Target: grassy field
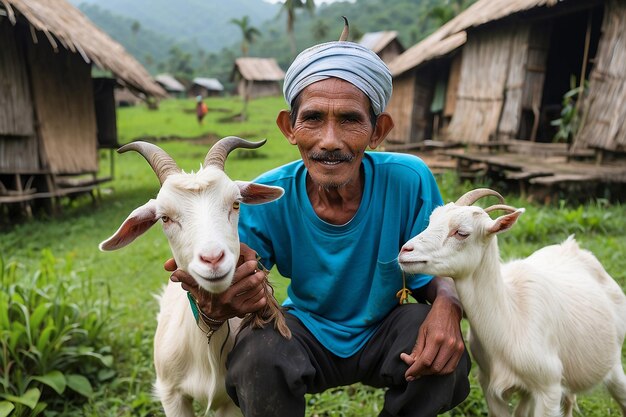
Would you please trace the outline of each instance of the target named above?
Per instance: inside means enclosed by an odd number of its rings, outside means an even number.
[[[63,213],[54,218],[40,217],[36,220],[5,226],[0,239],[0,255],[6,265],[11,265],[24,277],[39,276],[44,258],[64,267],[71,282],[91,282],[89,296],[105,302],[111,315],[106,324],[113,363],[110,367],[114,375],[94,384],[94,392],[87,401],[65,404],[58,415],[70,415],[107,416],[161,415],[159,405],[153,402],[150,395],[153,372],[151,363],[152,343],[157,305],[154,296],[167,281],[168,275],[161,266],[170,255],[165,238],[157,226],[131,245],[118,252],[102,253],[97,250],[97,244],[114,232],[130,211],[154,196],[158,188],[158,181],[142,157],[134,153],[114,155],[116,169],[114,181],[104,186],[100,203],[95,207],[86,199],[66,204]],[[226,172],[235,179],[251,179],[260,173],[298,157],[297,149],[287,143],[274,123],[278,111],[286,105],[280,97],[252,101],[249,106],[249,121],[235,123],[231,117],[241,111],[242,103],[236,98],[208,99],[209,113],[202,127],[195,121],[193,100],[170,100],[162,102],[158,112],[141,107],[119,109],[118,116],[120,143],[139,138],[154,140],[175,158],[181,167],[188,171],[197,169],[209,147],[218,137],[236,135],[252,140],[267,138],[267,145],[256,151],[235,151],[227,161]],[[514,196],[507,196],[510,204],[528,208],[512,231],[500,238],[502,258],[523,257],[542,246],[561,241],[574,233],[581,245],[593,251],[621,286],[626,289],[626,238],[624,234],[626,219],[624,207],[600,200],[581,205],[569,205],[564,202],[556,206],[548,207],[528,203]],[[308,415],[325,416],[376,416],[381,407],[383,391],[356,385],[309,397]],[[617,406],[601,389],[578,398],[582,416],[600,417],[620,415]],[[471,396],[449,416],[484,416],[486,410],[480,389],[474,377]],[[445,201],[451,201],[471,187],[467,184],[459,184],[452,173],[437,177]],[[284,297],[287,280],[272,272],[279,299]],[[102,152],[101,165],[104,172],[109,168],[108,153]],[[3,291],[7,283],[2,279]]]

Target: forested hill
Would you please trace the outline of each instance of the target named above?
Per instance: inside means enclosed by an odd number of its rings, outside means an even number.
[[[274,18],[280,9],[280,5],[267,3],[260,0],[181,0],[177,1],[163,0],[70,0],[88,15],[96,24],[100,24],[99,12],[108,11],[110,16],[121,17],[128,23],[128,32],[132,33],[130,25],[135,21],[139,23],[140,27],[137,34],[144,30],[170,38],[182,44],[195,44],[209,52],[219,51],[224,46],[232,44],[240,35],[239,29],[228,22],[233,18],[239,18],[245,15],[249,15],[252,25],[258,26],[268,19]],[[111,34],[109,27],[100,26]]]
[[[241,55],[241,29],[232,23],[231,18],[240,19],[245,16],[249,17],[250,25],[258,29],[261,33],[250,46],[249,56],[275,57],[282,67],[286,68],[293,58],[286,30],[286,13],[280,13],[281,4],[272,4],[259,0],[183,0],[174,2],[167,0],[69,0],[76,5],[98,26],[120,43],[153,73],[169,72],[183,78],[198,76],[218,77],[223,83],[228,83],[234,59]],[[398,30],[401,43],[408,47],[419,41],[438,27],[442,22],[440,14],[431,12],[437,8],[462,9],[474,0],[357,0],[353,2],[343,1],[319,5],[312,14],[302,10],[297,11],[295,25],[295,39],[299,51],[315,43],[337,39],[342,28],[341,15],[347,16],[351,24],[351,38],[356,41],[363,33],[386,30]]]
[[[205,53],[218,52],[223,48],[235,45],[241,37],[239,28],[229,22],[233,18],[240,18],[244,15],[250,16],[251,24],[256,27],[260,27],[264,21],[277,17],[280,5],[266,3],[260,0],[183,0],[174,2],[165,0],[69,0],[91,19],[94,23],[122,45],[152,72],[158,71],[158,66],[172,58],[171,50],[175,47],[175,54],[190,53],[198,65]]]

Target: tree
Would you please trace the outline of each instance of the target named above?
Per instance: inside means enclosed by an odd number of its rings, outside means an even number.
[[[325,39],[328,35],[330,29],[328,25],[325,21],[321,19],[317,19],[313,25],[312,28],[312,34],[316,41],[321,41]]]
[[[296,56],[296,45],[295,38],[294,29],[296,18],[296,13],[298,9],[304,9],[308,10],[312,15],[315,9],[315,5],[314,0],[285,0],[282,7],[280,12],[285,12],[287,16],[287,33],[290,40],[292,56]]]
[[[193,67],[191,63],[192,59],[192,55],[188,52],[184,52],[178,45],[173,45],[168,52],[169,56],[167,63],[167,71],[178,78],[185,79],[191,79],[194,73]]]
[[[135,35],[140,31],[141,27],[141,25],[139,21],[136,20],[132,22],[131,27],[132,34]]]
[[[137,39],[137,35],[139,32],[141,28],[140,22],[136,20],[134,20],[131,25],[132,38],[132,42],[133,48],[136,48]]]
[[[434,7],[428,12],[427,17],[435,20],[437,27],[441,26],[459,14],[475,0],[447,0],[442,4]]]
[[[230,23],[234,24],[239,27],[242,33],[242,38],[241,49],[243,57],[248,55],[248,53],[250,44],[254,43],[256,37],[261,36],[261,32],[255,27],[250,25],[249,18],[248,16],[244,16],[240,19],[236,19],[234,18],[230,20]]]

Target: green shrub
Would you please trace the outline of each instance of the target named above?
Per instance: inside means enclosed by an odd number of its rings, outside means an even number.
[[[55,415],[72,401],[78,402],[93,396],[93,385],[115,377],[112,367],[111,349],[107,342],[111,312],[109,306],[109,287],[97,285],[89,274],[84,271],[74,271],[70,256],[62,261],[56,260],[49,250],[44,250],[37,270],[29,276],[25,271],[25,267],[15,262],[5,265],[0,257],[0,412],[0,416],[33,416],[41,414]]]

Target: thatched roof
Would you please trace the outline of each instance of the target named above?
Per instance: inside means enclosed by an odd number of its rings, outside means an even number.
[[[397,39],[398,33],[397,31],[381,31],[377,32],[372,32],[364,34],[358,43],[363,46],[369,49],[378,54],[382,50],[394,40]]]
[[[218,79],[214,78],[208,78],[198,77],[193,79],[193,83],[205,88],[210,91],[223,91],[224,89],[223,85],[222,85]]]
[[[278,65],[275,59],[271,58],[260,58],[245,57],[236,59],[234,69],[238,71],[245,80],[252,81],[279,81],[284,79],[285,73]]]
[[[124,50],[125,49],[92,23],[84,14],[65,0],[0,0],[0,7],[4,8],[11,23],[15,25],[20,15],[29,22],[32,28],[31,32],[35,42],[37,36],[45,36],[55,50],[60,46],[74,53],[80,54],[86,63],[92,62],[102,69],[110,71],[116,75],[121,83],[150,95],[157,96],[166,96],[165,92],[150,76],[143,66]]]
[[[435,58],[443,56],[455,50],[466,43],[467,33],[463,31],[452,35],[442,40],[434,38],[428,38],[410,48],[389,63],[389,69],[394,77],[403,73],[425,62]]]
[[[170,92],[185,92],[185,86],[170,74],[159,74],[155,76],[155,81],[161,85],[164,89]]]
[[[475,27],[504,18],[513,14],[539,7],[550,7],[565,0],[479,0],[466,10],[445,24],[432,34],[419,43],[410,48],[391,62],[389,66],[393,76],[399,75],[431,59],[447,54],[465,43],[466,39],[465,31],[470,28]]]
[[[444,25],[437,32],[441,39],[472,27],[476,27],[492,21],[498,20],[516,13],[543,6],[550,7],[565,0],[479,0],[466,10]]]

